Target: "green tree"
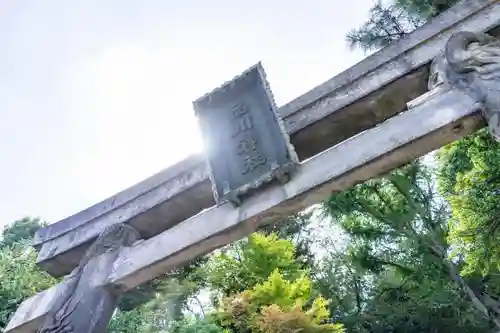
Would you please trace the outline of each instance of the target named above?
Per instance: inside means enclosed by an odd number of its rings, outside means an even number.
[[[173,311],[173,318],[177,319],[181,319],[183,315],[182,311],[185,307],[186,303],[192,295],[197,293],[205,284],[203,276],[197,274],[199,267],[205,263],[207,259],[206,257],[201,257],[187,263],[186,265],[170,271],[157,278],[143,284],[124,294],[121,298],[119,304],[119,308],[124,311],[129,311],[147,302],[154,300],[158,293],[168,293],[171,297],[171,299],[175,298],[175,307],[170,310]]]
[[[227,247],[214,255],[218,258],[207,263],[207,257],[197,259],[180,268],[170,272],[125,294],[120,301],[120,309],[110,325],[110,332],[137,332],[140,326],[142,332],[158,331],[179,322],[187,329],[190,324],[202,325],[196,320],[189,320],[184,322],[185,313],[190,311],[188,304],[190,300],[200,303],[196,295],[204,288],[208,286],[210,290],[228,294],[244,290],[256,281],[250,282],[246,280],[250,275],[262,282],[268,276],[273,267],[292,267],[298,271],[302,268],[311,267],[313,258],[310,247],[307,228],[310,214],[300,213],[278,222],[259,229],[264,235],[272,235],[270,239],[256,239],[252,237]],[[287,256],[287,261],[277,266],[271,260],[275,253]],[[267,265],[272,268],[268,271],[257,271]],[[258,261],[265,262],[264,266],[260,265],[254,266]],[[260,260],[256,258],[269,250]],[[238,259],[243,257],[248,260],[242,261]],[[251,246],[244,246],[248,241]],[[133,321],[135,325],[128,325]]]
[[[266,280],[276,269],[280,270],[282,274],[288,278],[296,278],[302,274],[302,269],[300,263],[295,260],[294,255],[295,249],[293,244],[289,241],[279,238],[274,234],[267,236],[258,233],[254,233],[246,239],[224,249],[214,255],[205,267],[205,271],[208,287],[213,291],[225,296],[240,292]]]
[[[214,303],[218,309],[215,315],[222,326],[235,332],[260,332],[264,333],[285,332],[339,332],[343,329],[340,325],[327,323],[328,318],[327,301],[320,296],[313,295],[313,285],[308,273],[294,257],[295,248],[292,242],[279,238],[274,234],[266,235],[255,233],[235,246],[212,257],[206,270],[207,274],[208,285],[213,293],[221,298]]]
[[[347,34],[346,39],[351,48],[359,48],[365,51],[373,51],[387,46],[393,42],[404,37],[434,17],[451,7],[451,6],[459,0],[396,0],[391,3],[386,4],[379,1],[370,9],[368,21],[358,28],[352,30]]]
[[[313,241],[311,235],[311,230],[310,226],[312,217],[314,210],[304,211],[293,215],[285,219],[283,219],[273,224],[261,228],[257,231],[265,235],[275,234],[280,239],[291,241],[294,246],[294,259],[302,264],[302,268],[307,269],[313,267],[314,263],[314,255],[312,251]]]
[[[226,329],[224,329],[215,323],[211,320],[206,318],[203,319],[190,317],[187,317],[182,320],[176,323],[172,330],[176,333],[231,333]]]
[[[450,231],[449,240],[454,248],[454,253],[458,254],[467,264],[463,271],[466,274],[479,273],[485,276],[489,274],[497,274],[500,270],[500,248],[497,241],[500,234],[500,144],[493,140],[486,130],[481,131],[442,148],[437,155],[439,170],[439,190],[450,203],[452,210],[452,218],[450,222]]]
[[[24,299],[50,287],[58,281],[47,274],[35,264],[36,258],[36,253],[33,248],[28,245],[30,241],[37,229],[45,224],[39,219],[26,217],[10,224],[4,227],[0,244],[0,286],[0,329],[3,329],[7,324],[10,318]]]
[[[120,311],[112,318],[108,331],[120,333],[133,332],[157,332],[156,328],[165,328],[167,325],[183,318],[183,311],[187,302],[203,285],[202,277],[192,274],[207,258],[200,258],[190,262],[183,267],[170,271],[161,277],[136,288],[125,294],[119,302]],[[59,281],[51,277],[36,265],[36,252],[29,244],[36,231],[47,224],[38,218],[25,217],[4,227],[0,244],[0,277],[3,281],[0,287],[0,328],[5,327],[10,317],[24,299],[50,287]]]
[[[363,312],[369,298],[367,294],[370,288],[370,282],[371,274],[359,269],[354,263],[351,257],[345,255],[345,248],[338,248],[333,239],[328,239],[324,246],[329,252],[317,264],[313,273],[314,288],[316,292],[329,300],[328,308],[331,320],[335,322],[342,322],[348,331],[352,331],[353,324],[358,321],[360,316]]]
[[[58,281],[51,277],[40,269],[35,263],[36,253],[33,248],[27,246],[26,242],[19,241],[8,246],[3,246],[0,251],[0,329],[4,329],[9,320],[23,300],[39,292],[49,288]]]
[[[0,247],[10,246],[20,241],[27,240],[31,240],[38,229],[46,225],[46,222],[42,221],[38,218],[23,217],[25,218],[17,220],[10,224],[5,226],[2,233],[2,238],[0,242]]]
[[[327,307],[328,302],[320,296],[312,299],[312,285],[310,279],[304,275],[292,281],[286,280],[277,268],[265,281],[231,297],[225,298],[218,314],[223,325],[229,327],[238,332],[286,333],[299,332],[343,332],[342,325],[327,323],[328,315]]]
[[[190,311],[188,302],[195,297],[205,284],[205,278],[199,274],[199,268],[205,263],[207,259],[202,257],[192,261],[182,267],[173,270],[156,279],[125,294],[120,301],[120,308],[111,321],[108,330],[111,333],[147,333],[160,332],[173,329],[179,323],[183,323],[184,327],[193,321],[184,322],[185,316],[185,311]]]
[[[379,179],[375,179],[359,185],[348,191],[333,195],[324,205],[324,212],[351,237],[344,259],[350,261],[358,270],[370,273],[365,279],[365,288],[355,300],[366,298],[365,305],[357,306],[355,331],[364,331],[358,326],[363,322],[358,315],[375,315],[374,319],[364,322],[368,331],[374,331],[374,323],[380,326],[378,331],[382,331],[397,324],[410,327],[410,320],[416,323],[412,329],[417,333],[435,329],[436,320],[429,320],[437,315],[445,322],[456,322],[458,331],[468,331],[493,324],[498,325],[498,316],[494,310],[498,304],[488,291],[483,281],[476,281],[462,278],[458,273],[462,262],[449,260],[448,255],[450,248],[447,242],[449,212],[446,203],[438,196],[431,170],[417,161]],[[347,328],[352,322],[352,311],[345,313]],[[385,299],[392,301],[384,303],[393,305],[383,307],[378,301]],[[357,275],[352,273],[347,276],[351,280]],[[381,321],[379,315],[385,315],[387,320]],[[397,306],[391,302],[399,301]],[[431,310],[440,310],[433,314]],[[398,310],[402,310],[398,319]]]
[[[455,288],[459,286],[462,298],[466,294],[469,301],[480,312],[484,314],[489,306],[489,316],[498,322],[498,300],[491,295],[497,295],[499,291],[498,274],[499,270],[498,249],[495,242],[497,236],[498,198],[497,192],[499,175],[496,162],[499,156],[498,144],[493,142],[485,130],[449,145],[438,152],[438,181],[440,193],[450,205],[451,214],[446,219],[449,223],[445,228],[445,253],[450,255],[443,262],[447,267],[447,275],[451,277]],[[365,24],[349,33],[347,39],[350,46],[372,51],[388,45],[404,36],[453,5],[455,0],[396,0],[391,3],[383,5],[379,2],[372,8],[370,18]],[[365,255],[360,257],[365,265],[380,266],[365,251]],[[463,279],[457,272],[467,275]]]

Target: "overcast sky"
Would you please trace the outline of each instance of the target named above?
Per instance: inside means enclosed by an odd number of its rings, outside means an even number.
[[[345,33],[365,21],[372,0],[304,0],[288,1],[254,0],[250,1],[224,0],[197,1],[140,0],[0,0],[0,158],[0,225],[28,215],[37,216],[53,222],[79,211],[141,180],[200,149],[200,140],[192,108],[192,101],[261,60],[278,104],[282,105],[359,61],[365,54],[349,51],[344,40]]]

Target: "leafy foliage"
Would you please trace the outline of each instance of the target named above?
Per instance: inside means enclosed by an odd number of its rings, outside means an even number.
[[[452,7],[459,0],[396,0],[396,6],[403,9],[410,15],[415,17],[419,17],[426,20],[433,18]]]
[[[392,42],[400,39],[408,34],[424,22],[421,18],[409,15],[405,10],[395,5],[385,5],[379,2],[370,9],[370,19],[360,27],[349,32],[346,37],[347,42],[351,48],[360,48],[365,51],[375,50],[390,45]]]
[[[494,241],[497,234],[496,197],[498,172],[493,161],[498,161],[497,148],[483,132],[452,144],[440,151],[438,155],[440,192],[451,206],[451,219],[449,214],[442,215],[451,222],[446,226],[440,218],[438,232],[429,228],[431,219],[419,219],[419,224],[414,225],[414,231],[421,236],[416,244],[414,237],[396,236],[398,242],[392,243],[394,228],[387,228],[387,223],[378,228],[356,216],[354,219],[344,216],[343,227],[359,242],[360,238],[366,240],[351,253],[360,266],[376,274],[384,273],[383,266],[385,258],[377,258],[380,246],[374,247],[365,243],[367,239],[383,241],[383,246],[397,248],[409,242],[414,243],[410,248],[410,253],[425,255],[418,259],[418,266],[434,262],[439,272],[444,271],[453,282],[453,287],[461,289],[462,300],[465,295],[471,304],[498,327],[498,319],[492,319],[491,315],[498,317],[498,298],[490,295],[499,293],[496,282],[498,274],[498,253]],[[372,9],[370,19],[364,25],[348,34],[347,39],[350,46],[372,51],[388,45],[394,41],[404,37],[410,32],[453,5],[457,0],[396,0],[388,4],[377,3]],[[378,219],[386,215],[376,207],[371,213],[379,214]],[[402,224],[396,230],[400,234],[409,231]],[[468,275],[466,279],[457,274],[459,270]],[[484,309],[489,304],[496,304],[488,310]],[[396,257],[406,262],[411,258]],[[483,279],[478,279],[478,273],[483,275]],[[476,323],[475,328],[485,323]]]
[[[215,255],[206,267],[207,282],[211,289],[219,291],[222,295],[227,296],[233,293],[243,291],[249,287],[263,282],[270,276],[272,272],[278,269],[288,278],[298,277],[301,273],[301,265],[294,258],[294,246],[289,240],[279,239],[274,233],[267,237],[259,233],[255,233],[248,237],[248,239],[231,246]]]
[[[451,232],[448,239],[453,245],[455,253],[460,253],[466,263],[464,273],[470,274],[476,271],[485,275],[491,272],[498,272],[500,268],[500,248],[497,244],[497,240],[500,234],[500,145],[491,138],[487,131],[485,130],[442,148],[438,155],[438,163],[440,168],[439,179],[439,189],[450,203],[453,214],[450,223]]]
[[[111,320],[108,326],[107,333],[151,333],[147,328],[147,312],[140,306],[134,310],[128,311],[122,311],[118,310]]]
[[[350,241],[342,260],[351,263],[341,276],[338,272],[336,277],[353,281],[354,288],[344,290],[357,305],[344,307],[344,312],[339,314],[348,331],[365,332],[409,331],[413,332],[444,331],[453,327],[458,331],[490,330],[490,322],[482,317],[482,299],[469,282],[457,275],[458,266],[447,259],[449,247],[447,241],[449,212],[445,202],[441,200],[436,191],[432,170],[416,161],[379,179],[375,179],[333,196],[324,204],[323,211],[349,235]]]
[[[7,324],[10,317],[24,299],[48,288],[58,281],[51,277],[36,266],[35,262],[36,256],[34,249],[26,246],[26,242],[18,242],[0,249],[0,328],[4,328]]]
[[[317,305],[318,301],[313,304],[313,308],[304,312],[298,304],[287,311],[274,304],[267,307],[262,310],[262,314],[257,318],[256,325],[259,331],[271,333],[292,333],[296,332],[315,333],[343,332],[342,325],[338,324],[325,324],[320,323],[327,318],[327,312],[324,305]],[[319,315],[314,307],[320,307],[319,311]]]
[[[193,299],[204,284],[204,278],[198,274],[198,269],[206,260],[206,258],[199,258],[182,267],[169,272],[163,276],[154,280],[149,284],[145,284],[142,288],[126,295],[125,300],[121,299],[121,304],[125,303],[113,318],[110,324],[109,332],[123,333],[132,332],[148,333],[159,332],[176,327],[182,323],[184,328],[189,323],[183,322],[184,316],[184,310],[189,309],[188,301]],[[140,298],[136,296],[145,290],[143,296],[148,298],[146,302],[139,303]],[[131,308],[126,309],[126,306]]]
[[[40,269],[35,263],[36,253],[28,244],[38,228],[45,224],[39,219],[26,217],[10,224],[4,227],[0,244],[0,286],[0,329],[4,328],[7,324],[9,319],[23,300],[28,297],[52,286],[57,280],[51,277]]]
[[[131,311],[120,311],[113,319],[109,329],[110,332],[185,332],[200,330],[223,332],[236,328],[240,331],[273,332],[281,327],[292,327],[306,329],[311,332],[338,332],[339,325],[328,325],[319,321],[328,319],[327,302],[320,297],[311,298],[312,285],[302,264],[296,255],[296,249],[291,241],[279,238],[274,232],[266,236],[258,232],[244,240],[226,248],[210,258],[209,261],[198,267],[172,285],[163,284],[164,288],[159,288],[153,300]],[[175,297],[175,290],[181,295],[194,295],[205,282],[215,299],[221,296],[220,300],[213,303],[219,310],[212,313],[207,313],[203,319],[198,318],[184,319],[173,316],[172,306],[191,311],[184,300]],[[245,314],[240,313],[241,299],[248,299],[248,307],[244,310]],[[276,315],[275,326],[271,326],[270,315]],[[296,319],[289,316],[300,314]],[[253,316],[262,311],[262,315]],[[326,330],[329,326],[333,330]]]
[[[301,212],[279,221],[274,224],[263,227],[258,230],[261,234],[268,235],[274,234],[280,239],[284,239],[292,242],[294,246],[294,259],[299,262],[304,269],[309,268],[314,265],[314,256],[312,252],[313,241],[311,238],[311,231],[310,224],[313,213],[313,210],[309,211]]]
[[[2,238],[0,242],[0,247],[11,246],[18,242],[25,240],[31,240],[38,229],[46,225],[46,223],[37,218],[24,217],[22,219],[15,221],[11,224],[4,227],[2,234]]]
[[[222,328],[211,320],[203,319],[202,320],[194,318],[187,318],[182,321],[176,324],[174,331],[177,333],[230,333],[230,331]]]
[[[359,48],[365,51],[373,51],[389,45],[393,42],[404,37],[417,28],[423,25],[430,19],[451,7],[458,0],[397,0],[388,4],[379,1],[370,9],[368,21],[358,28],[350,31],[345,38],[351,48]]]
[[[266,281],[240,293],[224,299],[218,314],[223,325],[234,329],[238,332],[260,332],[264,333],[285,332],[342,332],[342,326],[338,324],[331,324],[325,323],[329,316],[327,309],[328,302],[321,297],[315,298],[309,306],[307,306],[311,298],[312,285],[310,280],[304,275],[293,281],[286,280],[276,268]]]

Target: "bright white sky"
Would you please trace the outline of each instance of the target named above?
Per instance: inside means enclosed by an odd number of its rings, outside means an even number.
[[[278,105],[282,105],[359,61],[365,55],[347,49],[344,39],[346,32],[364,22],[373,0],[244,1],[230,0],[190,1],[144,0],[0,0],[0,111],[0,225],[28,215],[37,215],[52,222],[77,212],[141,180],[200,149],[200,141],[191,103],[195,99],[261,60],[266,71]]]

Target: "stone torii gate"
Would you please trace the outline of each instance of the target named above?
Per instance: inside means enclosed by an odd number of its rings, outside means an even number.
[[[11,319],[5,331],[11,333],[104,332],[121,294],[188,261],[248,235],[261,225],[284,218],[324,199],[333,191],[340,191],[390,170],[475,131],[487,124],[495,138],[500,139],[500,42],[494,36],[500,36],[500,3],[492,0],[465,0],[398,42],[382,50],[277,110],[262,67],[258,64],[194,103],[208,148],[204,157],[192,157],[88,209],[40,230],[35,236],[34,245],[39,250],[38,263],[54,276],[69,274],[61,283],[24,301]]]

